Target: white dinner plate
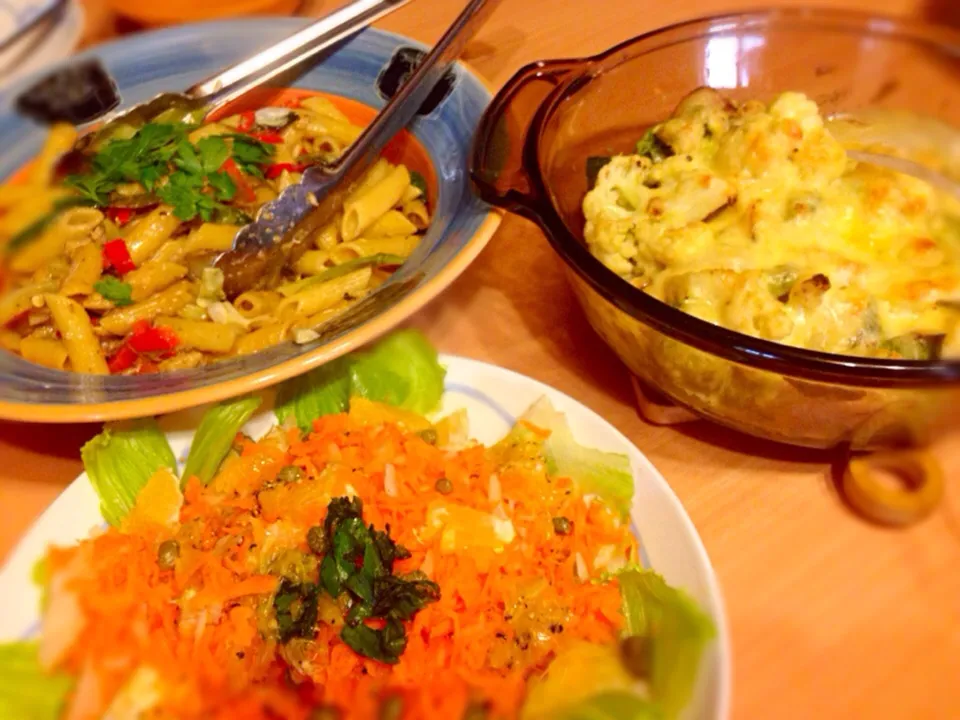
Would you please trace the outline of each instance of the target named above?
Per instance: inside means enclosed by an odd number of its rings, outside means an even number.
[[[573,399],[541,383],[511,371],[476,361],[450,356],[440,356],[447,369],[442,414],[464,407],[468,413],[470,435],[485,444],[492,444],[508,432],[518,416],[544,395],[567,416],[575,438],[583,445],[629,455],[636,484],[631,514],[632,526],[641,541],[643,562],[664,576],[668,583],[685,589],[713,619],[718,633],[703,658],[695,694],[683,717],[689,720],[724,720],[728,716],[731,682],[731,668],[729,639],[719,587],[702,542],[674,492],[648,459],[606,420]],[[0,595],[4,609],[0,614],[0,642],[32,637],[39,628],[39,592],[31,580],[32,568],[49,544],[69,544],[85,537],[91,529],[103,525],[98,500],[85,474],[81,474],[37,520],[0,571]],[[203,407],[163,417],[160,421],[181,464],[185,460],[195,428],[203,412]],[[264,403],[245,429],[256,438],[276,422],[272,409],[272,393],[264,393]]]

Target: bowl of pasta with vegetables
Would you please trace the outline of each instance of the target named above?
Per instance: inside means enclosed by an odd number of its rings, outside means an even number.
[[[24,82],[5,95],[0,125],[8,144],[0,160],[0,240],[3,272],[0,293],[0,343],[3,347],[0,416],[43,421],[119,418],[151,414],[234,395],[306,371],[384,333],[441,291],[478,253],[496,228],[499,216],[472,195],[465,178],[466,154],[473,129],[489,98],[486,89],[466,67],[458,65],[424,106],[414,123],[391,141],[378,161],[346,191],[343,209],[267,271],[250,263],[217,264],[216,259],[231,248],[237,231],[311,166],[334,160],[353,142],[410,69],[422,49],[402,38],[369,29],[342,45],[289,87],[261,88],[208,115],[170,110],[111,128],[90,141],[68,122],[36,123],[17,111],[61,102],[51,83]],[[296,27],[298,20],[241,20],[168,29],[99,47],[96,56],[125,104],[133,104],[207,74]],[[88,94],[111,90],[93,86]]]
[[[960,383],[960,201],[948,190],[960,175],[960,92],[955,31],[842,12],[775,10],[693,20],[630,40],[590,59],[542,61],[519,71],[495,98],[478,131],[471,173],[484,199],[537,220],[566,264],[573,289],[592,326],[652,394],[680,407],[659,417],[706,418],[750,434],[800,446],[862,450],[926,444],[959,421]],[[911,161],[936,183],[863,158],[870,153]],[[926,78],[937,93],[915,91],[917,78]]]
[[[579,718],[724,720],[728,711],[730,674],[727,633],[717,583],[696,532],[666,482],[626,438],[576,401],[523,376],[475,361],[443,356],[414,331],[404,331],[265,392],[161,418],[110,423],[82,449],[85,472],[39,520],[0,572],[0,586],[10,601],[0,622],[0,707],[9,717],[76,718],[96,717],[271,718],[558,720]]]

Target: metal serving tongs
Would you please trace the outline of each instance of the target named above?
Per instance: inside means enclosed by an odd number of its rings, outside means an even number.
[[[179,93],[166,92],[131,108],[108,114],[100,118],[101,126],[96,131],[82,135],[74,148],[74,152],[84,150],[99,139],[110,136],[112,130],[122,125],[138,126],[163,117],[192,118],[198,121],[224,105],[308,60],[384,16],[407,4],[411,0],[356,0],[346,6],[334,11],[290,36],[254,55]]]
[[[275,282],[284,266],[295,261],[307,250],[314,234],[332,220],[342,207],[348,188],[372,166],[387,143],[414,118],[424,101],[443,76],[450,70],[467,43],[493,6],[493,0],[468,0],[466,6],[435,46],[423,59],[415,71],[341,157],[330,164],[307,168],[300,183],[289,187],[278,197],[261,208],[254,222],[242,228],[235,238],[233,248],[220,256],[214,264],[224,272],[224,290],[229,298],[244,291],[268,286]]]

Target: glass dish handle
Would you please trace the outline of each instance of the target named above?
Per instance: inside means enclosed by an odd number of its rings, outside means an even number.
[[[538,62],[526,66],[517,72],[496,95],[480,121],[472,149],[470,175],[478,194],[489,204],[524,216],[542,225],[538,208],[544,200],[542,186],[530,173],[529,168],[535,168],[537,163],[529,147],[528,136],[534,120],[547,97],[583,67],[583,61],[566,61],[559,60]]]

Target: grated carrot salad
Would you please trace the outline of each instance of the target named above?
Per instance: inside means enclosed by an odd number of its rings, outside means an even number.
[[[72,720],[97,718],[127,695],[135,696],[144,718],[307,719],[316,717],[364,720],[378,717],[389,698],[399,718],[463,718],[470,708],[482,708],[488,718],[516,718],[520,713],[528,680],[543,671],[556,654],[577,641],[614,644],[623,625],[617,581],[593,582],[617,562],[634,562],[638,549],[627,525],[600,501],[584,497],[568,479],[548,477],[542,463],[521,447],[471,445],[456,451],[440,449],[398,422],[369,422],[356,413],[322,417],[306,437],[294,429],[275,429],[257,443],[238,435],[235,449],[208,487],[191,478],[184,488],[178,523],[166,526],[134,511],[120,528],[109,529],[72,547],[50,549],[47,560],[51,575],[41,649],[48,666],[65,669],[79,678],[65,715]],[[440,587],[440,598],[405,623],[408,643],[397,664],[389,665],[361,656],[339,638],[343,617],[331,598],[320,599],[315,638],[280,642],[272,603],[282,575],[317,570],[306,534],[323,522],[331,498],[354,495],[363,501],[363,522],[388,531],[412,555],[396,563],[397,574],[419,570]],[[174,566],[162,569],[157,549],[174,539],[179,549]],[[279,482],[277,473],[292,465],[300,470],[297,481]],[[137,682],[147,677],[154,692],[145,692]],[[489,531],[509,525],[513,535]]]

